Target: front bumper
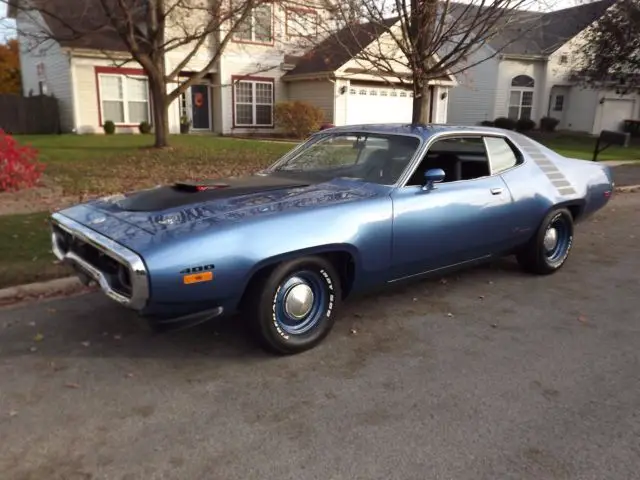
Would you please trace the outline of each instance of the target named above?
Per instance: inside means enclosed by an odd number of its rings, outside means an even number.
[[[134,252],[108,238],[61,214],[55,213],[51,216],[52,224],[52,249],[54,254],[60,261],[68,263],[85,275],[96,282],[108,297],[129,308],[140,311],[146,306],[149,298],[149,282],[148,273],[142,258]]]

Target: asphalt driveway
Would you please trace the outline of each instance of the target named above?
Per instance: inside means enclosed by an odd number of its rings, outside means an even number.
[[[251,346],[231,320],[161,336],[144,332],[134,318],[97,294],[0,310],[0,478],[5,479],[297,479],[493,479],[631,479],[640,471],[640,254],[640,194],[621,194],[599,216],[579,227],[575,248],[567,266],[553,277],[537,278],[522,274],[510,259],[439,281],[430,281],[350,303],[331,336],[317,349],[296,357],[272,358]]]

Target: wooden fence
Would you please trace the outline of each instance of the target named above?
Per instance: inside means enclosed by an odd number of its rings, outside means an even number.
[[[0,128],[6,132],[12,134],[56,134],[61,132],[58,102],[56,98],[45,95],[41,95],[29,97],[7,94],[2,94],[0,97]]]

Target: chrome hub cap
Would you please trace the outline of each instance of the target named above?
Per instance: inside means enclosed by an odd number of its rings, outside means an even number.
[[[549,228],[546,232],[544,237],[543,244],[546,250],[549,251],[553,250],[556,246],[558,242],[558,231],[554,228]]]
[[[284,303],[284,307],[287,314],[288,315],[293,318],[300,319],[306,316],[310,311],[313,305],[314,299],[314,295],[312,290],[307,284],[298,284],[293,287],[287,292]]]

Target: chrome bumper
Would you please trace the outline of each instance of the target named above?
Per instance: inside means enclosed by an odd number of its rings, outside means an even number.
[[[59,213],[54,213],[51,218],[53,226],[52,233],[52,249],[54,254],[60,261],[71,263],[78,267],[91,278],[96,281],[102,290],[108,297],[125,306],[140,311],[147,303],[149,295],[149,283],[147,271],[141,258],[134,252],[106,237]],[[130,294],[117,290],[114,286],[113,275],[108,274],[69,248],[65,248],[64,242],[54,228],[56,227],[65,232],[75,241],[81,242],[94,248],[101,254],[109,257],[123,267],[128,270],[130,285]]]

